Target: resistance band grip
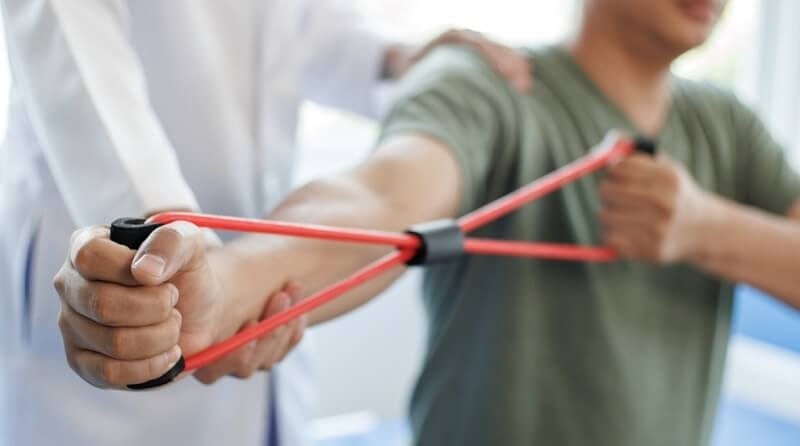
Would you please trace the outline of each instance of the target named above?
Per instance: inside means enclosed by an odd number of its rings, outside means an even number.
[[[145,219],[135,218],[121,218],[112,223],[110,229],[110,236],[111,240],[134,250],[138,249],[151,233],[164,224],[158,223],[146,223]],[[185,368],[185,361],[182,355],[177,363],[168,371],[163,375],[157,378],[143,383],[127,385],[130,390],[143,390],[162,386],[174,380]]]
[[[406,264],[410,266],[447,262],[464,255],[464,235],[457,221],[449,219],[442,219],[411,226],[406,232],[417,237],[420,241],[420,245],[415,254]]]

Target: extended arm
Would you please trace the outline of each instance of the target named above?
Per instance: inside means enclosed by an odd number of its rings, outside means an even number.
[[[402,136],[387,140],[367,162],[349,172],[326,179],[315,181],[293,193],[268,218],[276,220],[401,231],[413,224],[434,219],[455,216],[460,198],[460,175],[458,165],[446,146],[436,140],[423,136]],[[286,279],[302,281],[310,292],[343,277],[384,253],[386,249],[336,242],[323,242],[311,239],[247,236],[228,244],[219,254],[222,258],[233,259],[237,267],[229,270],[230,287],[237,298],[231,300],[241,313],[230,311],[234,321],[258,309],[258,297]],[[394,273],[372,282],[312,313],[311,323],[327,320],[363,303],[398,277],[401,272],[400,267]]]
[[[333,282],[380,255],[381,250],[354,245],[267,236],[245,236],[221,248],[208,249],[198,228],[183,221],[158,228],[136,252],[108,240],[108,229],[99,226],[78,231],[72,244],[73,251],[55,281],[63,302],[60,323],[70,364],[79,375],[96,386],[120,388],[154,379],[172,367],[179,354],[191,355],[235,333],[245,323],[261,318],[265,299],[291,281],[301,281],[311,291]],[[369,160],[360,167],[331,179],[316,181],[292,194],[270,217],[314,223],[400,230],[414,223],[454,215],[460,198],[460,178],[457,164],[441,143],[423,136],[405,136],[387,140]],[[365,302],[399,275],[398,271],[342,297],[312,314],[312,322],[321,322]],[[244,364],[213,364],[213,370],[201,370],[198,378],[207,383],[242,366],[252,374],[251,353],[237,355]],[[284,329],[278,329],[278,336],[288,339],[280,343],[279,354],[292,346]]]

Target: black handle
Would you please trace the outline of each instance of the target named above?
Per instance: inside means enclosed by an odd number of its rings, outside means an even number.
[[[112,223],[110,229],[110,236],[111,240],[134,250],[138,249],[151,233],[163,224],[156,223],[146,223],[145,219],[137,218],[121,218]],[[142,383],[128,385],[127,387],[132,390],[143,390],[162,386],[169,383],[183,371],[185,367],[185,361],[182,355],[177,363],[168,371],[164,375],[149,381]]]
[[[643,137],[637,137],[635,140],[636,151],[641,153],[650,155],[655,156],[657,152],[657,141],[655,140]]]

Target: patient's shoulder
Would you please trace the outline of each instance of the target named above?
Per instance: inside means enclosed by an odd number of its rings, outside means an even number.
[[[681,113],[699,119],[712,119],[720,123],[731,127],[731,131],[741,131],[743,125],[748,126],[759,120],[756,113],[747,105],[731,90],[708,81],[699,81],[676,77],[674,82],[675,88],[675,103]]]
[[[731,112],[749,109],[741,101],[734,92],[729,89],[709,81],[703,80],[694,80],[678,77],[674,77],[674,92],[676,100],[686,102],[696,107],[710,108],[719,111],[725,110]]]

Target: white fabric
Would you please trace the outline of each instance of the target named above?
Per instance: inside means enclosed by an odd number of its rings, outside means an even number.
[[[2,0],[13,80],[8,138],[0,150],[0,310],[0,378],[4,379],[0,411],[11,433],[0,444],[19,446],[50,444],[91,446],[100,445],[223,444],[262,445],[267,417],[265,377],[244,381],[228,380],[207,388],[189,379],[165,390],[140,394],[95,390],[67,370],[56,321],[59,302],[50,282],[66,255],[70,233],[78,226],[107,223],[120,216],[135,216],[166,208],[193,208],[208,212],[250,217],[262,216],[288,189],[292,169],[298,108],[304,96],[367,115],[374,113],[370,92],[377,79],[384,43],[334,2],[321,0],[169,0]],[[305,345],[276,370],[282,445],[304,445],[310,400],[308,351]],[[31,291],[25,296],[25,263],[32,246]]]
[[[749,98],[768,126],[789,152],[789,158],[796,168],[800,168],[800,81],[800,50],[797,45],[800,40],[800,27],[796,26],[800,18],[800,3],[795,0],[772,0],[760,3],[760,12],[759,31],[754,59],[745,78],[746,82],[741,89],[743,94]]]

